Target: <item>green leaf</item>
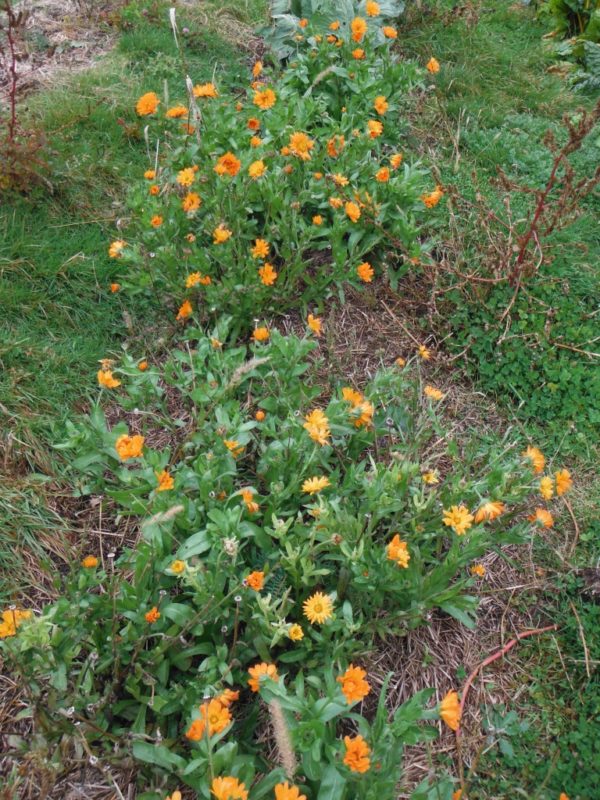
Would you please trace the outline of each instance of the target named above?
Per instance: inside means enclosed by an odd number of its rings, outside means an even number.
[[[164,745],[153,745],[148,742],[141,741],[137,741],[133,743],[132,751],[135,758],[146,763],[159,766],[170,771],[176,771],[183,770],[186,764],[185,759],[172,752]]]
[[[324,771],[321,781],[319,792],[317,796],[317,800],[342,800],[345,793],[346,781],[345,779],[332,764]]]

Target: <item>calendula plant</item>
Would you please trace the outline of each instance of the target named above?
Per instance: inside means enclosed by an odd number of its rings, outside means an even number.
[[[283,72],[255,63],[251,86],[225,94],[215,82],[188,85],[188,94],[167,108],[153,91],[140,97],[136,112],[148,121],[149,138],[156,143],[156,155],[131,198],[132,223],[108,250],[124,269],[116,288],[172,296],[178,305],[177,319],[183,321],[193,315],[214,322],[222,312],[236,314],[236,329],[251,327],[253,316],[322,300],[338,285],[369,283],[377,272],[419,260],[423,253],[419,222],[431,203],[422,199],[432,187],[426,172],[398,149],[408,95],[422,75],[416,65],[395,59],[390,51],[391,33],[378,17],[357,18],[347,26],[300,21],[295,58]],[[397,255],[385,258],[391,242]]]

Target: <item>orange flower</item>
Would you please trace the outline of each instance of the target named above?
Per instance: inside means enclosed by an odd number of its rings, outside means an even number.
[[[303,28],[303,29],[307,27],[308,25],[308,19],[304,18],[301,18],[298,23],[299,27]]]
[[[449,691],[442,700],[440,704],[440,717],[453,731],[457,731],[459,727],[461,716],[459,699],[456,691]]]
[[[213,243],[217,245],[224,244],[232,235],[232,231],[225,227],[224,224],[220,224],[213,232]]]
[[[316,317],[310,313],[308,315],[307,322],[308,326],[313,333],[318,337],[322,334],[322,322],[321,318]]]
[[[149,187],[149,194],[152,196],[156,196],[158,195],[160,191],[160,187],[157,185],[153,185]]]
[[[110,389],[115,388],[121,385],[121,382],[113,377],[112,372],[109,370],[100,369],[97,374],[97,377],[99,385]]]
[[[375,139],[382,135],[383,131],[383,127],[382,123],[378,120],[369,120],[367,124],[368,131],[370,138]]]
[[[81,563],[83,567],[87,569],[91,569],[97,567],[99,562],[95,556],[86,556]]]
[[[457,535],[461,536],[465,534],[467,530],[471,529],[474,517],[463,503],[459,505],[454,505],[449,509],[443,509],[443,524],[452,528]]]
[[[277,682],[279,678],[275,664],[269,664],[262,662],[251,667],[248,671],[250,677],[247,682],[251,690],[255,693],[259,691],[261,677],[266,676],[272,680]]]
[[[153,169],[149,169],[144,172],[144,178],[148,180],[154,180],[156,176],[156,171]]]
[[[323,217],[320,215],[314,215],[312,218],[312,223],[316,226],[321,226],[323,222]]]
[[[258,78],[262,72],[263,70],[263,65],[261,61],[257,61],[253,66],[252,70],[252,74],[254,78]]]
[[[254,495],[252,489],[243,489],[240,493],[248,511],[253,514],[258,512],[260,507],[258,503],[254,499]]]
[[[390,177],[390,170],[386,167],[382,167],[376,173],[375,177],[378,182],[388,182]]]
[[[368,17],[374,17],[378,16],[381,12],[379,4],[373,0],[367,0],[366,7],[366,12]]]
[[[365,20],[361,17],[357,17],[352,20],[351,25],[352,40],[356,42],[361,42],[365,35],[367,31],[367,24]]]
[[[337,677],[337,682],[341,684],[343,693],[348,704],[360,701],[369,694],[371,688],[369,683],[365,680],[367,673],[361,668],[355,667],[351,664],[342,676]]]
[[[290,786],[287,781],[283,783],[276,784],[274,788],[275,796],[275,800],[306,800],[306,795],[300,794],[300,790],[294,785]]]
[[[309,138],[304,132],[296,132],[290,135],[289,144],[289,149],[291,153],[303,160],[310,160],[311,157],[310,152],[314,146],[314,141]]]
[[[352,55],[353,59],[358,60],[364,60],[365,58],[365,50],[361,48],[357,48],[352,51]]]
[[[263,422],[266,417],[266,413],[262,410],[258,409],[260,410],[257,410],[254,416],[255,420],[259,422]]]
[[[253,338],[255,342],[263,342],[269,340],[270,334],[268,328],[264,326],[258,327],[253,331],[252,339]]]
[[[185,561],[180,560],[176,560],[170,565],[169,569],[174,573],[179,575],[185,571],[186,565]]]
[[[392,540],[386,547],[388,559],[394,561],[399,566],[403,568],[407,568],[410,560],[407,543],[401,540],[399,534],[395,534]]]
[[[218,175],[223,175],[227,174],[235,178],[241,167],[241,162],[232,152],[228,152],[221,156],[218,160],[214,170]]]
[[[359,206],[355,203],[351,201],[346,202],[344,206],[346,214],[352,223],[356,223],[361,216],[361,212]]]
[[[239,445],[238,440],[222,440],[227,449],[230,451],[234,458],[236,458],[242,453],[244,449],[244,445]]]
[[[403,154],[399,153],[395,153],[397,154],[393,154],[390,158],[390,163],[393,169],[395,169],[399,168],[402,163],[403,159]]]
[[[212,82],[208,82],[208,83],[197,85],[193,87],[193,94],[195,98],[208,98],[215,99],[219,96],[217,90],[215,86]]]
[[[426,66],[427,70],[432,74],[437,74],[440,70],[440,65],[438,61],[433,57],[431,57]]]
[[[117,293],[120,289],[121,288],[119,283],[111,283],[110,285],[110,289],[111,293]]]
[[[229,689],[226,689],[216,698],[223,706],[228,707],[239,699],[240,692]]]
[[[477,577],[484,577],[486,573],[485,567],[481,564],[475,564],[470,567],[471,574]]]
[[[256,131],[260,129],[261,123],[257,118],[252,117],[248,120],[247,124],[247,128],[252,131]]]
[[[554,491],[554,483],[552,478],[548,476],[544,476],[540,481],[539,487],[540,493],[544,499],[549,500],[553,497]]]
[[[339,173],[336,173],[331,176],[333,181],[337,186],[344,187],[349,184],[349,180],[343,175]]]
[[[530,460],[535,474],[540,474],[544,469],[546,461],[542,452],[537,448],[529,445],[523,455],[524,457]]]
[[[173,489],[174,485],[174,478],[165,470],[160,471],[162,472],[157,472],[156,475],[158,481],[157,492],[167,491]]]
[[[388,111],[389,105],[385,96],[381,95],[376,97],[373,106],[378,114],[383,115]]]
[[[567,492],[572,486],[572,479],[570,473],[567,469],[563,469],[555,473],[556,483],[556,492],[558,496],[561,496]]]
[[[258,160],[251,163],[248,169],[248,173],[251,178],[255,180],[261,177],[265,174],[267,170],[266,166],[262,160]]]
[[[246,584],[255,591],[259,592],[263,589],[264,585],[264,572],[260,571],[254,571],[247,576],[245,580]]]
[[[275,92],[271,89],[267,89],[260,91],[256,91],[253,98],[253,103],[262,110],[267,110],[274,106],[277,98]]]
[[[120,458],[123,462],[129,459],[140,457],[142,455],[145,438],[144,436],[138,434],[131,436],[127,434],[123,434],[116,439],[115,448]]]
[[[333,615],[333,603],[329,595],[324,594],[321,592],[316,592],[303,602],[303,610],[304,616],[308,619],[311,624],[322,624],[329,620]]]
[[[383,28],[382,26],[382,31],[385,37],[391,39],[396,39],[397,37],[397,31],[394,27],[390,26],[384,26]]]
[[[367,262],[362,262],[357,268],[357,274],[361,281],[368,283],[372,282],[374,274],[374,271],[371,265]]]
[[[550,512],[542,508],[536,508],[535,512],[528,517],[529,521],[536,523],[537,527],[551,528],[554,524],[554,520]]]
[[[183,105],[177,105],[167,110],[165,117],[173,119],[182,118],[188,114],[188,108]]]
[[[370,767],[370,749],[361,735],[355,737],[345,736],[344,741],[346,750],[343,761],[346,766],[353,772],[364,773],[368,771]]]
[[[340,21],[336,20],[329,25],[329,29],[333,31],[335,31],[339,30],[340,26]]]
[[[10,608],[2,612],[1,616],[2,622],[0,622],[0,639],[9,637],[15,635],[22,622],[32,617],[32,612],[29,610],[25,610],[14,608]]]
[[[136,106],[136,111],[138,115],[143,116],[154,114],[156,111],[160,102],[159,98],[155,92],[147,92],[138,99]]]
[[[247,800],[248,794],[244,784],[240,782],[234,777],[227,776],[225,777],[218,777],[213,780],[211,786],[211,793],[215,796],[216,800]]]
[[[277,272],[270,263],[266,262],[264,264],[258,271],[259,276],[262,283],[267,286],[270,286],[274,284],[278,276]]]
[[[250,143],[251,147],[255,148],[259,147],[262,143],[262,139],[261,138],[257,136],[253,136],[252,138],[251,136]]]
[[[200,208],[202,202],[200,197],[197,193],[193,192],[188,192],[185,196],[182,201],[182,208],[184,212],[188,213],[192,213],[196,211]]]
[[[432,208],[436,206],[442,198],[444,194],[443,190],[439,186],[431,192],[421,195],[421,199],[424,204],[427,208]]]
[[[138,364],[138,370],[142,371],[142,372],[148,369],[149,363],[148,365],[148,361],[144,360]]]
[[[177,183],[182,186],[191,186],[195,179],[195,170],[191,167],[180,170],[177,174],[176,179]]]
[[[424,392],[425,396],[433,400],[437,401],[442,400],[446,395],[438,389],[430,385],[425,385]]]
[[[498,501],[490,501],[482,504],[476,512],[474,518],[476,525],[484,521],[493,521],[505,512],[505,504]]]
[[[192,305],[189,300],[185,300],[181,305],[178,311],[176,318],[178,320],[183,320],[192,315],[193,311]]]
[[[330,435],[329,420],[321,409],[316,408],[305,417],[305,422],[303,426],[308,432],[312,440],[323,446],[328,444]]]
[[[425,361],[431,360],[431,353],[428,348],[424,345],[420,345],[418,349],[418,354],[421,359]]]
[[[161,226],[163,224],[164,220],[162,216],[158,215],[155,215],[151,218],[150,223],[152,227],[157,228]]]
[[[265,259],[269,255],[270,247],[269,243],[264,239],[257,238],[254,245],[251,250],[252,258],[259,259]]]
[[[337,209],[341,208],[344,204],[342,199],[337,197],[332,197],[329,199],[329,203],[332,208]]]
[[[147,622],[151,624],[157,622],[161,615],[156,606],[154,606],[147,612],[146,612],[144,616]]]
[[[338,157],[345,146],[345,137],[342,135],[335,135],[328,141],[327,146],[327,151],[329,156],[333,158]]]

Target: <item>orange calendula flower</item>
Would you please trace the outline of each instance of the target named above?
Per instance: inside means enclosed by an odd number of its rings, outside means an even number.
[[[250,677],[247,682],[251,690],[255,693],[259,691],[261,677],[265,676],[276,682],[280,679],[279,678],[275,664],[262,662],[251,667],[248,671]]]
[[[156,176],[156,171],[153,169],[149,169],[144,172],[144,178],[148,180],[154,180]]]
[[[155,113],[160,103],[160,100],[155,92],[148,92],[141,96],[136,103],[136,111],[139,116],[147,116]]]
[[[333,602],[329,596],[320,592],[316,592],[303,602],[303,608],[304,614],[311,624],[322,624],[328,620],[333,616]]]
[[[215,99],[219,97],[218,92],[215,86],[212,82],[209,82],[204,84],[200,84],[193,87],[193,94],[195,98],[204,98]]]
[[[262,72],[263,70],[263,65],[261,61],[257,61],[253,66],[252,70],[252,74],[254,78],[258,78]]]
[[[188,187],[191,186],[195,179],[196,171],[192,167],[188,167],[183,169],[178,172],[176,177],[176,181],[179,185]]]
[[[561,792],[560,796],[559,794],[559,800],[569,800],[569,798],[564,792]]]
[[[100,369],[97,374],[97,379],[100,386],[111,389],[116,388],[121,385],[121,382],[113,377],[113,375],[111,371],[107,369]]]
[[[474,521],[478,524],[485,521],[492,521],[496,519],[505,512],[505,504],[498,501],[490,501],[482,504],[477,510],[474,517]]]
[[[449,691],[442,700],[439,707],[441,719],[454,731],[458,730],[461,718],[460,705],[457,692],[455,691]]]
[[[266,326],[256,327],[253,332],[252,337],[255,342],[263,342],[268,340],[270,336],[270,332]]]
[[[381,95],[376,97],[373,106],[378,114],[383,115],[388,111],[389,105],[385,96]]]
[[[248,173],[251,178],[255,180],[261,177],[266,173],[267,169],[265,164],[262,160],[258,160],[251,163],[248,169]]]
[[[160,619],[161,615],[156,606],[154,606],[147,612],[146,612],[144,616],[146,621],[151,624],[156,622]]]
[[[393,538],[386,548],[388,559],[394,561],[399,566],[403,568],[407,568],[410,560],[410,555],[407,543],[401,540],[399,534],[395,534]]]
[[[292,624],[288,630],[288,636],[290,640],[295,641],[301,641],[304,637],[304,633],[302,627],[298,624]]]
[[[202,202],[200,197],[196,192],[190,192],[186,194],[182,201],[182,208],[184,212],[188,213],[192,213],[196,211],[200,208]]]
[[[370,138],[375,139],[382,135],[383,131],[383,124],[378,120],[369,120],[367,123],[367,127]]]
[[[552,514],[546,510],[542,508],[536,508],[535,512],[528,517],[529,521],[534,522],[538,527],[549,528],[553,527],[554,521]]]
[[[193,721],[185,735],[190,741],[198,741],[204,737],[206,733],[210,736],[220,733],[233,721],[228,707],[222,703],[217,699],[213,699],[208,702],[201,705],[199,709],[201,716]]]
[[[115,448],[117,453],[122,461],[125,461],[130,459],[139,457],[142,455],[145,438],[144,436],[138,434],[131,436],[127,434],[123,434],[116,439]]]
[[[121,256],[122,250],[126,247],[126,242],[122,240],[113,241],[109,247],[108,253],[111,258],[117,258]]]
[[[255,148],[259,147],[262,143],[262,139],[258,136],[255,136],[251,137],[250,142],[251,147]]]
[[[220,224],[213,232],[213,244],[219,245],[227,242],[232,235],[232,231],[226,228],[224,224]]]
[[[265,259],[269,256],[270,247],[269,243],[264,239],[255,239],[255,243],[251,250],[252,257],[256,259]]]
[[[572,486],[572,480],[570,472],[566,469],[563,469],[555,473],[556,485],[556,492],[558,496],[564,495]]]
[[[254,500],[254,495],[252,489],[243,489],[240,493],[248,511],[251,513],[257,513],[260,507],[258,503]]]
[[[345,753],[343,761],[346,766],[353,772],[364,773],[368,771],[370,767],[370,749],[362,736],[358,735],[354,737],[344,736]]]
[[[260,129],[261,123],[259,119],[253,117],[248,120],[247,124],[247,128],[252,131],[256,131]]]
[[[522,455],[528,459],[531,463],[535,474],[540,474],[544,469],[546,461],[542,452],[537,447],[530,446],[529,445]]]
[[[321,226],[323,223],[323,217],[320,215],[314,215],[312,218],[312,223],[316,226]]]
[[[540,493],[544,499],[549,500],[553,497],[554,491],[554,483],[552,477],[546,476],[540,480],[539,489]]]
[[[121,287],[119,283],[111,283],[110,285],[110,289],[111,293],[117,293],[120,289]]]
[[[245,445],[240,445],[237,440],[222,440],[225,446],[232,454],[235,459],[242,453],[245,448]]]
[[[427,70],[432,74],[437,74],[440,70],[440,65],[438,61],[433,57],[431,57],[426,66]]]
[[[334,21],[329,25],[329,29],[333,31],[335,31],[339,30],[340,26],[340,22],[341,21],[338,20]]]
[[[337,197],[332,197],[329,199],[329,203],[332,208],[337,209],[341,208],[344,204],[343,200],[341,198]]]
[[[168,118],[175,119],[185,117],[188,113],[188,108],[183,105],[178,105],[168,109],[165,115]]]
[[[323,446],[328,445],[330,434],[329,420],[321,409],[316,408],[305,417],[305,422],[303,426],[308,432],[312,440]]]
[[[374,271],[371,265],[367,262],[362,262],[357,268],[357,274],[360,280],[366,283],[372,282],[374,275]]]
[[[211,794],[218,800],[247,800],[248,796],[248,792],[245,787],[244,783],[239,782],[237,778],[227,776],[225,777],[218,777],[213,780],[211,786]]]
[[[201,273],[198,271],[187,276],[186,281],[186,288],[192,288],[200,283],[202,277]]]
[[[95,556],[90,555],[84,558],[81,563],[82,567],[87,569],[91,569],[97,567],[99,562]]]
[[[138,370],[143,372],[147,370],[149,365],[147,360],[142,360],[138,365]]]
[[[431,359],[431,353],[429,349],[424,345],[420,345],[418,349],[418,353],[419,357],[423,360],[428,361]]]
[[[33,613],[29,610],[25,610],[14,608],[10,608],[2,612],[0,626],[0,639],[16,635],[17,630],[24,621],[30,619]]]
[[[378,182],[388,182],[390,177],[390,170],[386,167],[382,167],[376,173],[375,177]]]
[[[266,262],[264,264],[258,271],[259,276],[262,283],[267,286],[270,286],[274,284],[278,276],[277,272],[270,263]]]
[[[262,410],[259,409],[255,414],[254,417],[256,421],[263,422],[266,417],[266,413]]]
[[[185,561],[181,560],[176,560],[170,565],[169,569],[176,574],[181,574],[185,571],[186,567]]]
[[[226,689],[216,698],[223,706],[228,707],[239,700],[240,692],[229,689]]]
[[[352,51],[352,55],[353,59],[358,60],[364,60],[366,55],[364,49],[361,48],[357,48]]]
[[[264,572],[260,571],[254,571],[247,576],[245,580],[246,585],[247,585],[255,591],[259,592],[263,589],[264,585]]]
[[[308,314],[307,323],[309,328],[317,337],[321,336],[322,330],[322,319],[315,316],[311,313]]]
[[[344,187],[349,184],[349,180],[343,174],[337,173],[332,175],[332,179],[334,183],[338,186]]]
[[[362,17],[357,17],[352,20],[351,24],[351,28],[352,40],[356,42],[361,42],[364,37],[366,33],[368,28],[367,23]]]
[[[159,227],[163,224],[164,220],[162,216],[160,215],[155,215],[151,218],[150,222],[151,226],[155,228]]]
[[[295,785],[291,785],[287,782],[276,784],[274,788],[275,796],[275,800],[306,800],[306,795],[300,794],[300,790]]]
[[[370,685],[366,679],[367,673],[362,668],[356,667],[351,664],[343,675],[337,677],[336,681],[341,684],[342,691],[348,704],[361,701],[368,695],[371,689]]]
[[[442,198],[444,193],[439,186],[435,188],[432,192],[421,195],[421,199],[424,204],[427,208],[432,208],[436,206]]]
[[[241,162],[232,152],[227,152],[219,158],[215,167],[214,168],[214,172],[221,176],[227,174],[232,177],[235,177],[238,173],[241,167]]]
[[[330,157],[334,158],[338,157],[345,146],[345,137],[342,135],[335,135],[328,141],[327,146],[327,152]]]
[[[158,484],[156,491],[159,492],[172,490],[174,486],[174,478],[165,470],[156,473]]]
[[[192,305],[189,300],[185,300],[181,305],[178,311],[176,318],[178,320],[183,320],[187,318],[192,315],[193,311]]]
[[[302,485],[302,491],[310,495],[316,494],[331,485],[329,479],[325,476],[315,476],[304,481]]]
[[[290,135],[289,143],[288,146],[291,153],[296,156],[305,161],[311,158],[310,152],[314,147],[314,141],[309,138],[308,135],[302,132],[295,132]]]
[[[436,470],[430,470],[422,473],[421,477],[424,482],[429,485],[434,485],[439,483],[439,476]]]
[[[365,8],[367,16],[371,17],[375,17],[379,15],[381,11],[379,4],[373,0],[367,0],[366,6]]]
[[[397,154],[393,154],[390,158],[390,163],[393,169],[395,169],[399,168],[402,163],[403,159],[403,154],[399,153],[395,153]]]
[[[342,396],[344,400],[351,403],[353,407],[358,407],[364,400],[364,395],[358,391],[353,389],[350,387],[342,387]]]
[[[253,103],[262,110],[267,110],[274,106],[277,98],[275,92],[271,89],[265,89],[261,91],[256,91],[253,97]]]
[[[359,206],[355,203],[351,201],[345,203],[344,208],[346,214],[352,223],[356,223],[360,219],[361,213]]]
[[[424,389],[424,394],[429,398],[437,401],[442,400],[446,395],[438,389],[430,385],[426,385]]]
[[[383,28],[382,26],[382,31],[385,37],[391,39],[396,39],[398,34],[397,35],[397,31],[394,27],[390,26],[384,26]]]
[[[475,564],[470,567],[470,571],[473,576],[480,577],[484,577],[486,573],[485,567],[481,564]]]
[[[457,535],[464,535],[468,529],[472,527],[474,516],[470,513],[468,509],[464,504],[450,506],[452,508],[443,510],[443,524],[452,528]]]
[[[406,361],[407,360],[402,357],[396,357],[394,364],[400,368],[404,368],[406,365]]]

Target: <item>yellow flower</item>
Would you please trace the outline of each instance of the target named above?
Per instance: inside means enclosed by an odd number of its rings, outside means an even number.
[[[156,606],[154,606],[144,615],[145,619],[148,623],[152,624],[156,622],[160,619],[161,615]]]
[[[156,93],[152,92],[147,92],[138,99],[136,106],[137,115],[144,116],[150,115],[155,113],[160,103],[160,101]]]
[[[247,585],[255,591],[259,592],[263,589],[264,585],[264,580],[265,574],[261,571],[254,571],[247,576],[245,580],[246,585]]]
[[[288,782],[276,784],[274,788],[275,796],[275,800],[306,800],[306,795],[300,794],[300,790],[294,785],[290,786]]]
[[[556,492],[558,496],[561,496],[567,492],[572,486],[572,479],[570,473],[567,469],[563,469],[555,473],[556,483]]]
[[[184,212],[188,213],[192,213],[196,211],[200,208],[202,202],[200,197],[197,193],[193,192],[188,192],[185,196],[182,201],[182,208]]]
[[[112,258],[117,258],[121,256],[121,251],[126,247],[126,242],[122,240],[113,241],[109,247],[109,256]]]
[[[433,485],[439,483],[439,478],[437,470],[430,470],[422,473],[421,477],[424,482],[429,485]]]
[[[540,481],[539,487],[540,493],[544,499],[549,500],[553,497],[554,491],[554,483],[552,478],[548,476],[544,476]]]
[[[445,397],[445,394],[438,389],[430,385],[426,385],[424,389],[424,394],[429,398],[436,401],[441,400]]]
[[[288,636],[290,640],[295,641],[301,641],[304,637],[303,628],[298,624],[292,624],[288,630]]]
[[[185,117],[188,113],[188,108],[183,105],[179,105],[169,108],[165,115],[168,119],[169,118],[175,119]]]
[[[375,177],[378,182],[388,182],[390,177],[390,170],[386,167],[382,167],[376,173]]]
[[[267,170],[266,166],[262,160],[258,160],[251,163],[248,169],[248,173],[251,178],[255,180],[263,176]]]
[[[344,207],[346,214],[351,221],[351,222],[355,223],[360,219],[361,213],[359,206],[355,203],[351,201],[345,203]]]
[[[421,199],[424,204],[427,208],[432,208],[436,206],[442,198],[444,193],[442,189],[438,186],[432,192],[421,195]]]
[[[178,320],[183,320],[187,318],[192,315],[193,311],[192,305],[189,300],[185,300],[181,305],[178,311],[176,318]]]
[[[97,567],[99,562],[97,557],[89,555],[84,558],[81,563],[84,568],[91,569]]]
[[[418,354],[422,360],[423,360],[427,361],[431,359],[431,353],[425,345],[420,345],[418,349]]]
[[[364,773],[368,771],[370,767],[370,749],[362,736],[358,735],[354,737],[344,736],[345,752],[343,762],[352,772]]]
[[[314,215],[312,218],[312,223],[316,226],[318,226],[322,225],[323,221],[323,217],[320,215]]]
[[[303,426],[308,432],[311,439],[322,446],[328,444],[330,435],[329,420],[321,409],[316,408],[305,417],[305,422]]]
[[[217,90],[215,86],[212,82],[209,82],[204,84],[200,84],[193,87],[193,94],[195,98],[208,98],[215,99],[219,96]]]
[[[227,776],[228,777],[218,777],[213,780],[211,786],[211,792],[217,800],[247,800],[248,796],[248,792],[245,787],[244,783],[239,782],[236,778]]]
[[[278,273],[269,262],[265,262],[263,266],[259,268],[258,273],[262,283],[267,286],[273,285],[278,277]]]
[[[227,242],[232,235],[232,231],[225,227],[224,224],[220,224],[213,232],[213,244],[219,245]]]
[[[554,526],[554,520],[550,512],[542,508],[536,508],[535,512],[528,517],[529,521],[536,523],[539,527],[550,528]]]
[[[341,684],[342,690],[346,700],[349,705],[355,702],[358,702],[368,695],[371,689],[370,685],[366,679],[367,673],[361,668],[355,667],[351,664],[343,675],[337,677],[336,681]]]
[[[15,608],[11,608],[2,612],[2,622],[0,622],[0,639],[9,637],[15,635],[19,626],[26,620],[32,618],[32,612],[29,610],[23,610]]]
[[[374,274],[374,270],[368,262],[362,262],[357,268],[357,274],[361,281],[369,283],[372,282]]]
[[[476,564],[471,566],[470,571],[472,575],[479,577],[484,577],[486,573],[485,567],[481,564]]]
[[[180,791],[176,790],[170,795],[165,798],[165,800],[182,800],[182,796]]]
[[[374,139],[379,137],[383,132],[383,124],[378,120],[369,120],[367,123],[367,127],[370,138]]]
[[[256,91],[253,98],[253,103],[262,110],[269,110],[275,103],[277,98],[275,92],[269,88],[261,91]]]
[[[352,40],[356,42],[361,42],[365,35],[368,27],[366,22],[362,17],[357,17],[352,20],[351,25]]]
[[[191,186],[195,179],[196,172],[193,168],[189,167],[181,170],[177,173],[176,180],[177,183],[182,186]]]
[[[443,524],[452,528],[457,535],[464,535],[468,529],[472,527],[474,517],[465,505],[454,505],[449,509],[443,509]]]
[[[180,560],[176,560],[171,564],[170,569],[174,574],[180,574],[185,571],[186,565],[185,561]]]
[[[426,66],[427,70],[432,74],[437,74],[440,70],[440,65],[438,61],[433,57],[431,57]]]
[[[216,338],[212,337],[211,336],[210,341],[211,347],[214,349],[220,349],[222,346],[222,342]]]
[[[111,389],[116,388],[121,385],[120,381],[114,378],[112,372],[109,370],[100,369],[97,374],[97,379],[100,386]]]
[[[383,115],[388,111],[389,105],[385,96],[381,95],[376,97],[373,106],[378,114]]]
[[[268,328],[264,326],[258,327],[253,331],[252,339],[253,338],[255,342],[263,342],[269,340],[270,334]]]
[[[261,677],[266,676],[272,680],[277,682],[279,678],[275,664],[268,664],[264,662],[255,665],[248,670],[250,677],[247,682],[251,690],[255,693],[259,691]]]
[[[333,604],[330,597],[320,592],[316,592],[304,602],[303,605],[304,614],[311,624],[322,624],[328,620],[333,616]]]
[[[241,162],[232,152],[227,152],[219,158],[215,167],[213,171],[219,175],[227,174],[234,178],[238,173],[241,167]]]
[[[259,259],[265,259],[269,255],[270,247],[268,241],[259,238],[255,240],[255,243],[251,250],[252,258]]]
[[[378,3],[373,0],[367,0],[366,6],[365,8],[367,16],[372,17],[377,17],[380,13],[380,7]]]
[[[505,512],[505,504],[498,501],[489,501],[482,504],[476,512],[475,514],[474,521],[478,524],[484,521],[493,521]]]
[[[529,445],[523,455],[524,457],[530,460],[535,474],[540,474],[544,469],[546,461],[542,452],[537,448]]]
[[[140,457],[142,455],[145,438],[144,436],[138,434],[131,436],[127,434],[123,434],[116,439],[115,448],[120,458],[123,462],[129,459]]]
[[[310,152],[314,147],[314,141],[309,138],[304,132],[296,132],[290,135],[289,144],[289,149],[291,153],[303,160],[310,160],[311,157]]]
[[[162,471],[156,474],[158,485],[156,490],[157,492],[168,491],[174,488],[174,479],[166,470],[162,470]]]
[[[312,312],[308,314],[307,322],[308,326],[315,336],[320,337],[322,332],[322,319],[313,315]]]
[[[457,731],[459,727],[461,716],[458,695],[456,691],[449,691],[442,700],[440,704],[440,717],[453,731]]]
[[[383,26],[382,31],[385,37],[391,39],[396,39],[397,37],[397,31],[394,27],[390,26]]]
[[[304,481],[302,485],[302,491],[310,495],[317,493],[331,485],[329,479],[324,476],[315,476]]]
[[[244,445],[240,445],[237,440],[223,440],[223,442],[226,447],[232,454],[235,459],[242,453],[244,449]]]
[[[387,557],[388,559],[396,562],[401,568],[407,568],[410,560],[410,556],[407,543],[401,540],[399,534],[396,534],[387,546]]]
[[[350,181],[346,177],[339,173],[335,173],[332,177],[334,183],[338,186],[344,187],[348,185]]]

